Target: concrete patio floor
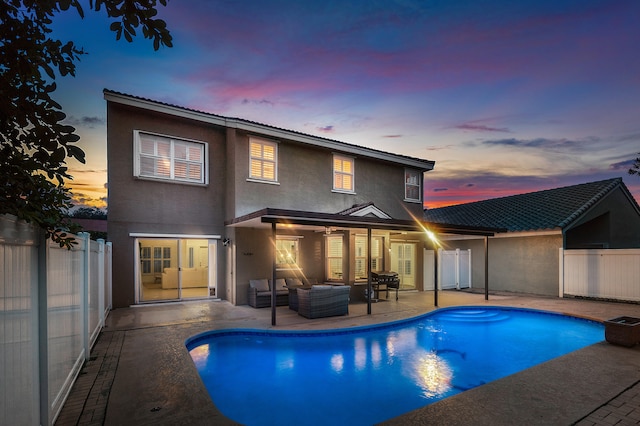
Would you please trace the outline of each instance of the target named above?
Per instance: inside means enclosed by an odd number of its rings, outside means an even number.
[[[246,306],[235,306],[223,301],[199,301],[140,306],[113,310],[107,318],[106,325],[82,370],[57,420],[55,425],[213,425],[236,424],[220,413],[211,400],[184,345],[186,339],[198,333],[213,329],[246,328],[288,330],[334,329],[386,322],[411,317],[433,310],[433,292],[401,292],[399,301],[390,300],[372,304],[372,315],[367,315],[367,304],[351,304],[348,316],[308,320],[285,307],[277,307],[277,326],[271,326],[271,308],[256,309]],[[467,391],[385,422],[390,425],[616,425],[640,424],[640,345],[630,348],[612,345],[603,341],[521,372]],[[620,316],[640,316],[640,305],[575,299],[546,298],[511,294],[492,294],[486,302],[483,294],[462,291],[439,291],[439,307],[466,305],[512,306],[546,310],[599,320],[604,320]]]

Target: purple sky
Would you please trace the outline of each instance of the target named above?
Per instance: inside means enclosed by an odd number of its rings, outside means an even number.
[[[171,2],[159,11],[174,36],[174,48],[154,52],[150,40],[117,41],[102,13],[87,12],[84,21],[67,11],[57,19],[55,36],[72,40],[89,52],[79,63],[76,78],[59,79],[57,97],[81,136],[88,158],[87,165],[69,164],[75,179],[70,184],[79,203],[101,206],[106,193],[106,106],[101,94],[104,88],[218,114],[250,120],[360,145],[436,161],[435,169],[425,178],[425,205],[435,207],[622,176],[635,197],[640,201],[640,178],[626,174],[640,149],[640,0],[435,1],[387,0],[338,1],[237,1],[193,0]]]

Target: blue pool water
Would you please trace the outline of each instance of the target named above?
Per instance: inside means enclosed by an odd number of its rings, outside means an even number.
[[[289,332],[285,331],[231,330],[207,332],[189,339],[186,344],[192,358],[213,401],[223,414],[240,423],[248,425],[319,425],[334,424],[369,425],[389,419],[447,397],[498,379],[604,339],[604,327],[600,323],[546,312],[511,308],[461,307],[441,309],[416,318],[387,324],[330,331]]]

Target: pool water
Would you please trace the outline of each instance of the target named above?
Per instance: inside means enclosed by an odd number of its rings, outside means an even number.
[[[383,421],[603,340],[605,327],[597,322],[546,312],[512,308],[462,307],[444,308],[416,318],[380,325],[337,330],[300,332],[245,330],[210,331],[187,340],[187,348],[214,403],[225,416],[245,425],[318,425],[335,424],[368,425]]]

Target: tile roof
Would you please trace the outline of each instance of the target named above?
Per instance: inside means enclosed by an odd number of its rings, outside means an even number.
[[[433,209],[424,210],[424,220],[433,223],[444,223],[471,226],[477,226],[505,228],[509,231],[526,231],[564,228],[570,224],[613,190],[621,186],[627,191],[620,177],[606,180],[523,194]],[[631,197],[637,209],[637,204]]]

